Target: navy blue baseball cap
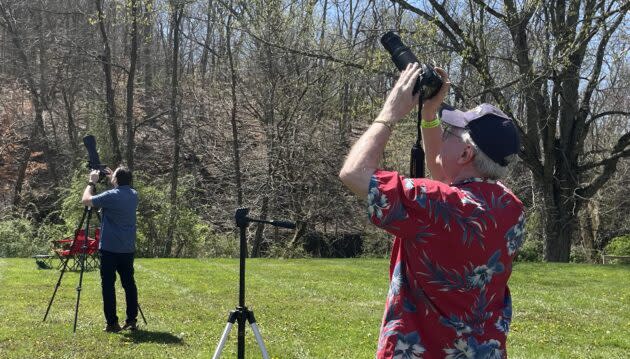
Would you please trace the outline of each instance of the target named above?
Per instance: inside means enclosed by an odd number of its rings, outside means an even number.
[[[498,164],[502,166],[508,166],[506,157],[519,153],[520,143],[518,131],[512,119],[493,105],[484,103],[468,111],[462,111],[454,108],[446,104],[442,104],[439,113],[441,121],[449,125],[465,129],[469,132],[472,139],[482,152]]]

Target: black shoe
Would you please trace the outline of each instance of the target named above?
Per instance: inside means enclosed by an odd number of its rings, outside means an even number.
[[[118,323],[113,323],[115,324],[107,324],[107,325],[104,329],[105,332],[114,333],[120,332],[122,329]]]
[[[122,330],[128,330],[133,331],[137,330],[137,320],[127,320],[124,325],[123,324]]]

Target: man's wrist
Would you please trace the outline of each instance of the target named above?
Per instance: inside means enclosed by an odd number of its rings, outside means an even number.
[[[398,118],[396,114],[392,113],[392,111],[388,110],[382,110],[376,118],[376,120],[379,120],[379,122],[385,122],[390,123],[393,125],[395,125],[399,122],[400,118]]]
[[[429,108],[424,107],[422,110],[421,116],[423,123],[424,121],[428,122],[432,121],[437,118],[437,109]]]
[[[89,181],[87,184],[87,186],[94,188],[96,187],[96,183],[92,182],[94,181]]]
[[[375,123],[379,123],[384,125],[388,128],[390,132],[393,132],[393,130],[395,123],[390,121],[387,121],[383,119],[377,118],[377,119],[372,122]]]
[[[436,119],[430,120],[432,121],[422,120],[421,125],[421,127],[427,129],[439,127],[441,123],[441,120],[438,118],[434,118]]]

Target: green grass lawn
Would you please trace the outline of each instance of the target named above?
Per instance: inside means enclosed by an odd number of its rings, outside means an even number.
[[[149,324],[134,334],[107,334],[102,332],[103,320],[98,271],[85,273],[80,306],[77,334],[71,334],[79,273],[66,273],[47,321],[42,320],[59,274],[57,270],[37,270],[33,259],[0,259],[0,358],[211,358],[224,327],[229,313],[238,303],[238,259],[136,259],[136,272],[140,303]],[[271,358],[373,358],[387,290],[388,261],[383,259],[306,259],[302,260],[248,259],[246,304],[253,310]],[[508,352],[511,358],[630,358],[630,266],[616,265],[603,266],[568,264],[523,264],[515,265],[511,282],[514,310],[512,330],[508,339]],[[260,354],[249,326],[246,332],[246,353],[248,358],[259,358]],[[222,358],[236,358],[236,325],[225,347]],[[118,281],[119,318],[124,319],[124,297]]]

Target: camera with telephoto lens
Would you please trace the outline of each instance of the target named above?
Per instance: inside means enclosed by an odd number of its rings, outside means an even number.
[[[106,165],[101,164],[99,156],[96,147],[96,141],[94,135],[88,135],[83,138],[83,141],[88,153],[88,160],[87,167],[91,170],[99,170],[99,181],[102,180],[105,176],[109,174],[106,169]]]
[[[403,71],[410,63],[419,62],[416,56],[412,53],[410,49],[402,43],[400,36],[393,32],[387,32],[382,36],[380,41],[383,46],[390,54],[394,63],[399,71]],[[442,80],[438,73],[434,70],[432,66],[427,64],[420,64],[422,71],[414,87],[413,92],[414,96],[420,89],[422,92],[422,97],[426,99],[434,97],[438,92],[442,85]]]

